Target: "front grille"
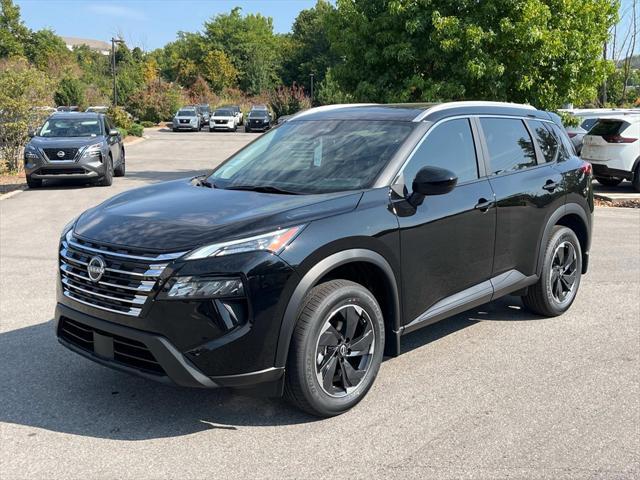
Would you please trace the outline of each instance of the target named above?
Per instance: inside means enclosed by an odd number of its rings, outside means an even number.
[[[43,150],[50,161],[66,161],[73,160],[76,156],[79,148],[44,148]],[[58,155],[59,151],[60,152],[64,153],[63,157]]]
[[[187,124],[191,122],[187,119],[181,119],[180,122],[182,124]]]
[[[80,174],[84,174],[88,172],[82,168],[45,168],[40,169],[39,174],[48,175],[63,175]]]
[[[225,120],[215,120],[215,123],[218,124],[224,124],[229,123]]]
[[[144,343],[99,330],[85,324],[67,318],[62,316],[58,332],[61,338],[81,349],[121,364],[156,375],[166,375],[164,370]],[[96,346],[101,340],[101,347]]]
[[[181,256],[185,252],[170,254],[161,254],[135,253],[129,250],[111,248],[74,237],[70,232],[60,244],[59,263],[63,293],[67,297],[77,302],[107,311],[132,316],[139,316],[149,297],[157,280],[169,261]],[[89,263],[95,256],[102,260],[104,267],[103,275],[96,282],[90,278],[88,270]]]

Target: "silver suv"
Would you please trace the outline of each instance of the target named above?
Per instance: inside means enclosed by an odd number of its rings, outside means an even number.
[[[55,113],[48,118],[40,129],[32,133],[31,139],[24,148],[24,163],[27,182],[30,189],[42,186],[43,180],[56,179],[77,179],[98,180],[100,185],[111,186],[114,176],[125,176],[125,151],[121,135],[109,118],[103,114],[86,112],[84,113]]]

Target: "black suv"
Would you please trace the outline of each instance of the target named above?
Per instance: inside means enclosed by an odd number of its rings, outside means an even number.
[[[56,113],[50,116],[34,134],[24,149],[24,165],[27,182],[30,188],[40,187],[45,179],[83,179],[97,181],[104,186],[111,186],[114,176],[125,176],[125,150],[121,135],[107,116],[99,113],[75,113]]]
[[[400,354],[402,335],[507,294],[521,295],[525,307],[542,316],[563,314],[575,300],[581,277],[587,270],[593,210],[591,165],[578,159],[556,115],[525,106],[480,102],[462,102],[434,105],[387,105],[319,107],[299,114],[254,141],[205,176],[152,185],[123,193],[83,213],[63,230],[60,245],[56,331],[61,344],[101,364],[160,381],[195,387],[231,387],[286,397],[310,413],[328,417],[345,411],[362,399],[376,378],[383,356]]]

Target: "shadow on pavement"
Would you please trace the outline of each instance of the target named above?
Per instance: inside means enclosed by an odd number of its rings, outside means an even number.
[[[0,405],[0,421],[78,435],[109,439],[140,440],[186,435],[209,429],[223,429],[232,431],[247,426],[272,426],[312,422],[319,420],[295,409],[280,399],[254,398],[237,395],[225,390],[207,390],[175,388],[108,369],[84,359],[60,346],[54,336],[52,320],[44,323],[0,334],[0,349],[3,367],[0,376],[3,392],[3,400]],[[448,319],[413,333],[403,339],[403,352],[421,347],[482,320],[498,320],[521,321],[541,318],[510,307],[516,300],[499,301]]]

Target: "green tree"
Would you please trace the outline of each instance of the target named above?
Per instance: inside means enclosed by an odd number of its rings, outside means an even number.
[[[531,103],[539,107],[554,108],[565,102],[581,103],[594,97],[607,71],[606,63],[602,59],[602,47],[616,18],[618,2],[614,0],[515,0],[508,2],[497,0],[438,0],[424,1],[402,0],[337,0],[337,12],[329,23],[329,35],[336,53],[344,60],[334,67],[335,78],[343,88],[354,93],[357,99],[367,101],[426,101],[456,99],[489,99]]]
[[[47,70],[52,63],[65,64],[72,60],[72,53],[68,50],[64,41],[51,30],[44,29],[38,31],[32,32],[28,37],[24,46],[26,57],[37,67],[42,70]]]
[[[317,100],[319,103],[324,105],[329,104],[334,104],[349,103],[353,102],[353,95],[343,91],[338,83],[335,79],[331,70],[332,69],[328,69],[324,78],[320,83],[318,87]]]
[[[225,88],[232,88],[236,83],[238,72],[224,52],[220,50],[210,50],[205,56],[203,60],[202,71],[204,78],[206,78],[214,92],[218,93],[222,92]]]
[[[72,106],[84,106],[84,91],[85,87],[79,79],[67,76],[61,79],[57,89],[54,94],[54,99],[57,105]]]
[[[0,0],[0,58],[24,55],[24,46],[30,33],[28,28],[24,25],[20,18],[20,10],[19,6],[15,5],[12,0]]]
[[[0,171],[16,171],[21,170],[23,166],[20,155],[23,146],[26,142],[29,129],[36,127],[44,119],[33,107],[51,105],[51,85],[45,74],[32,66],[24,59],[13,59],[0,62]]]

